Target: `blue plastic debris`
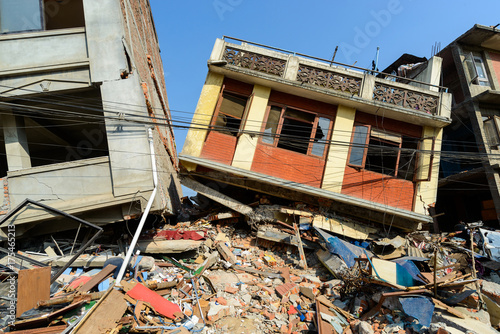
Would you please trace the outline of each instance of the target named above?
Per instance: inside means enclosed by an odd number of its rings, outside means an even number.
[[[412,317],[418,320],[420,325],[427,327],[429,327],[431,322],[434,311],[434,305],[431,300],[425,297],[400,297],[399,300],[403,308],[403,310],[407,315]]]

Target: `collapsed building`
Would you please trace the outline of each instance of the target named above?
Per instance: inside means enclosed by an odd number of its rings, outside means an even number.
[[[440,153],[443,128],[450,123],[451,96],[440,84],[442,58],[434,57],[427,61],[416,78],[399,81],[396,76],[380,76],[376,72],[232,38],[225,37],[216,41],[208,62],[208,74],[182,152],[179,157],[183,170],[181,182],[199,193],[255,220],[275,219],[283,214],[308,216],[304,211],[279,208],[269,214],[253,207],[257,193],[261,205],[266,196],[311,205],[317,212],[313,215],[314,225],[355,238],[360,230],[365,237],[373,228],[364,229],[363,223],[388,225],[406,231],[428,229],[433,221],[429,210],[435,204],[439,173]]]
[[[19,205],[26,205],[16,216],[3,222],[2,230],[5,234],[7,224],[16,224],[16,237],[46,233],[77,227],[58,215],[25,202],[27,198],[100,225],[134,218],[144,212],[149,198],[155,194],[150,211],[166,215],[175,215],[179,210],[181,189],[177,174],[178,164],[157,35],[155,29],[149,1],[134,2],[114,0],[97,1],[87,0],[25,0],[21,1],[1,1],[0,6],[0,105],[2,125],[0,132],[3,143],[0,147],[0,171],[4,188],[1,214],[7,215]]]

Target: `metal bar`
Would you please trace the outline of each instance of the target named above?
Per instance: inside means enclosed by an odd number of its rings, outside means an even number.
[[[105,230],[101,229],[97,231],[97,232],[86,244],[82,246],[78,252],[63,266],[58,272],[51,277],[51,284],[69,267],[70,267],[73,262],[85,251],[87,247],[91,245],[96,239],[96,238]]]
[[[70,253],[71,256],[73,253],[74,247],[77,240],[77,236],[78,237],[81,226],[81,225],[80,223],[74,240]]]

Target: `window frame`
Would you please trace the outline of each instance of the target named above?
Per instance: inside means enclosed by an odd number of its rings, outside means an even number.
[[[220,134],[238,138],[242,133],[247,120],[248,114],[253,98],[254,94],[248,95],[243,94],[227,89],[224,84],[221,90],[219,93],[217,103],[211,119],[209,127],[209,131],[215,131]],[[222,129],[216,128],[216,123],[220,113],[221,113],[220,109],[222,104],[224,95],[226,93],[233,96],[239,98],[246,99],[246,103],[240,120],[240,124],[236,135],[228,134],[224,133]],[[232,115],[228,115],[235,118],[237,118]],[[222,114],[227,115],[223,111]]]
[[[272,143],[264,142],[262,134],[259,139],[259,143],[265,145],[292,152],[322,159],[326,159],[326,155],[328,151],[329,143],[329,139],[326,139],[322,154],[321,156],[312,153],[312,149],[315,142],[315,137],[317,132],[319,120],[320,118],[324,118],[328,119],[330,123],[326,136],[326,138],[330,138],[333,130],[334,119],[332,116],[312,111],[297,107],[275,102],[270,102],[267,107],[263,124],[261,131],[264,134],[272,107],[277,107],[281,108],[278,124]],[[306,153],[299,152],[285,148],[278,147],[279,139],[282,135],[282,131],[285,118],[305,123],[312,124],[311,136],[309,138],[308,147]],[[297,110],[314,116],[314,121],[310,122],[300,119],[294,117],[286,116],[285,115],[287,109]]]
[[[470,77],[470,83],[477,85],[484,86],[490,86],[490,82],[483,55],[477,52],[466,52],[464,61],[467,67],[468,72]],[[478,65],[485,76],[485,78],[480,78],[478,70]]]
[[[347,157],[347,166],[360,170],[361,169],[375,173],[385,175],[388,177],[411,181],[405,177],[399,177],[398,175],[400,172],[399,167],[401,159],[401,153],[403,148],[404,137],[413,138],[418,141],[417,152],[415,159],[412,182],[429,181],[432,174],[432,166],[434,157],[435,137],[431,137],[417,138],[379,129],[375,129],[382,133],[386,133],[389,135],[397,135],[402,139],[399,143],[397,156],[393,175],[377,172],[366,168],[366,162],[368,155],[369,145],[371,138],[377,138],[378,140],[392,144],[398,144],[394,141],[385,139],[375,136],[372,137],[372,131],[374,128],[372,125],[360,123],[355,123],[353,128],[349,145],[349,151]],[[426,177],[420,177],[420,174],[424,173],[421,168],[421,163],[423,154],[420,150],[423,144],[424,140],[428,140],[432,138],[432,145],[431,152],[429,155],[429,169],[427,172]],[[363,154],[362,163],[360,164],[351,163],[350,159],[351,159],[352,150],[355,145],[363,146]],[[356,127],[365,127],[368,129],[364,144],[355,144],[353,143]]]
[[[500,117],[495,115],[491,115],[486,118],[483,122],[483,128],[486,135],[487,142],[490,149],[493,148],[498,149],[500,145]],[[487,127],[487,122],[491,122],[491,131],[492,131],[496,132],[494,134],[490,132],[489,127]],[[495,141],[491,140],[495,137]]]

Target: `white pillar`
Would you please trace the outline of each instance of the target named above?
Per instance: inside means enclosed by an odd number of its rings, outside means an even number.
[[[31,168],[31,163],[27,139],[25,130],[24,119],[22,116],[16,116],[8,112],[2,115],[2,122],[8,167],[9,171]]]

